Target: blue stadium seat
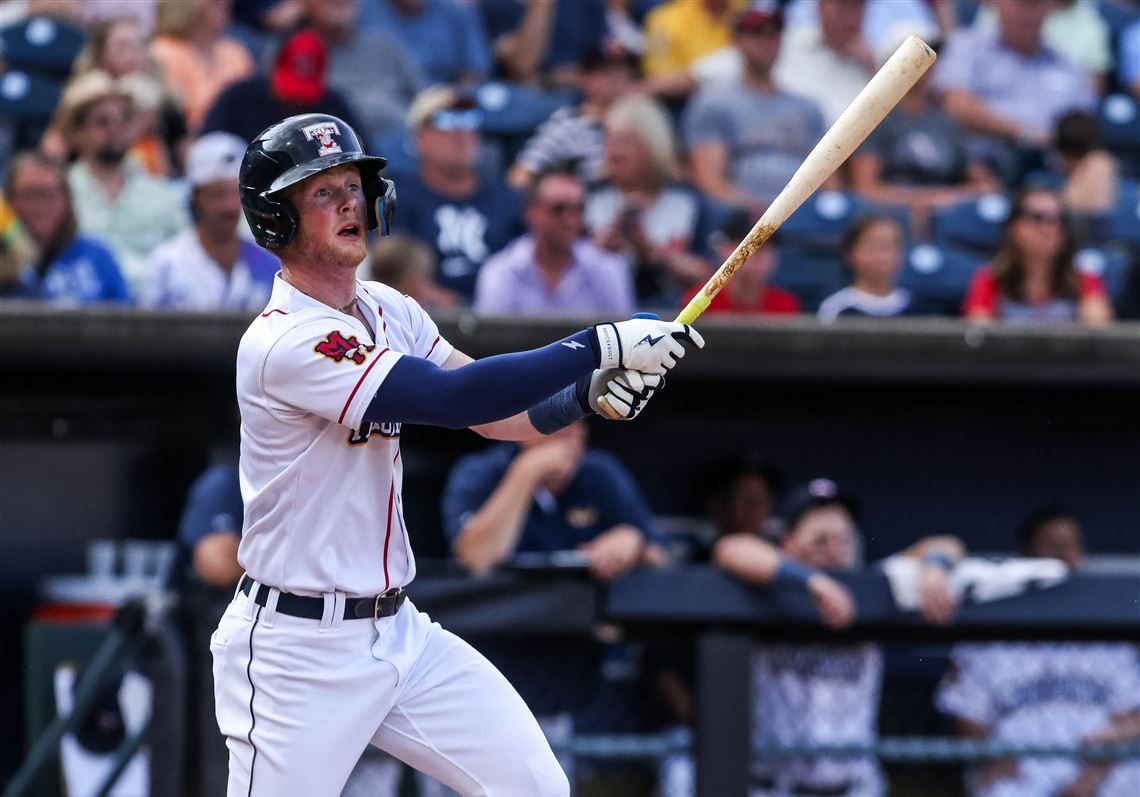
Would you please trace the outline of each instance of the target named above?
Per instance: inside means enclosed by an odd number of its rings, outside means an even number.
[[[851,221],[859,216],[873,213],[889,216],[897,221],[903,230],[905,242],[908,246],[912,236],[909,212],[903,207],[872,203],[853,194],[834,191],[820,191],[807,199],[780,228],[779,235],[782,242],[804,251],[819,254],[838,255],[844,232]]]
[[[986,257],[995,252],[1000,242],[1004,224],[1009,215],[1011,203],[1004,194],[989,194],[936,210],[931,216],[931,237],[933,242],[941,246],[969,249]]]
[[[1132,180],[1120,180],[1118,200],[1112,216],[1110,238],[1136,242],[1140,242],[1140,182]]]
[[[837,256],[806,251],[785,244],[780,246],[777,266],[770,280],[772,284],[792,292],[799,298],[804,312],[816,312],[822,300],[848,283],[848,275]]]
[[[1121,299],[1131,267],[1128,252],[1114,248],[1089,248],[1079,250],[1075,256],[1076,268],[1082,273],[1100,277],[1110,297],[1114,303]]]
[[[1122,93],[1107,96],[1101,104],[1099,111],[1099,122],[1106,147],[1118,157],[1125,175],[1133,178],[1140,177],[1140,105],[1132,98]]]
[[[975,273],[984,263],[984,258],[970,250],[961,250],[929,244],[919,244],[911,249],[899,281],[900,286],[909,289],[915,297],[945,315],[957,316],[969,285]]]

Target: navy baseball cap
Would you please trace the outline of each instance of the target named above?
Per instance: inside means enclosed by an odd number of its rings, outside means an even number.
[[[838,506],[846,510],[853,520],[858,521],[859,511],[858,504],[852,497],[841,491],[835,482],[826,478],[816,478],[792,491],[786,500],[784,510],[785,530],[791,532],[809,511],[829,506]]]

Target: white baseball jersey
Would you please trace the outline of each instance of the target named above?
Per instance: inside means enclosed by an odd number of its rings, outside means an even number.
[[[815,645],[765,645],[752,656],[752,719],[754,740],[763,743],[869,744],[875,740],[883,667],[882,652],[876,645],[870,643],[851,646]],[[850,794],[882,794],[881,775],[873,758],[796,757],[779,759],[760,756],[752,768],[759,780],[773,783],[777,793],[800,787],[830,788],[850,783]]]
[[[938,708],[942,711],[990,728],[995,741],[1024,744],[1063,745],[1077,744],[1083,736],[1104,728],[1112,717],[1140,708],[1140,669],[1135,648],[1126,644],[1028,642],[960,645],[952,651],[952,665],[935,696]],[[976,795],[1016,794],[1028,797],[1052,795],[1069,784],[1076,775],[1081,762],[1067,758],[1027,758],[1019,761],[1020,779],[971,790]],[[1112,783],[1128,774],[1122,771],[1104,784],[1098,794],[1113,794]],[[1140,774],[1131,774],[1133,789],[1140,781]],[[1132,789],[1121,793],[1137,794]],[[1136,761],[1129,768],[1137,769]]]
[[[442,365],[454,351],[418,303],[381,283],[357,281],[357,303],[376,331],[376,339],[363,323],[300,292],[277,275],[269,304],[243,335],[237,356],[237,390],[241,419],[240,483],[246,515],[237,559],[254,580],[292,593],[312,595],[339,591],[351,596],[365,596],[408,584],[415,575],[415,565],[402,512],[402,471],[399,424],[362,424],[363,413],[397,360],[406,353]]]

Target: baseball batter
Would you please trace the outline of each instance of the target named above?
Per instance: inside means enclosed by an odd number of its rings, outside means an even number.
[[[401,428],[406,422],[468,428],[495,439],[520,440],[555,431],[592,411],[603,394],[625,419],[634,417],[685,351],[682,340],[702,347],[701,337],[686,325],[643,318],[598,325],[540,349],[472,361],[441,337],[433,321],[414,301],[379,283],[356,281],[355,270],[366,254],[366,232],[391,222],[394,186],[379,175],[387,160],[366,155],[356,133],[337,117],[313,114],[289,118],[263,132],[248,147],[241,166],[240,199],[257,242],[277,254],[282,262],[269,303],[242,338],[237,357],[237,395],[242,418],[240,477],[245,516],[238,558],[246,573],[212,639],[217,719],[229,746],[229,797],[336,797],[369,742],[466,795],[521,797],[569,794],[568,782],[525,703],[498,671],[466,643],[433,623],[404,597],[404,589],[416,573],[402,510]]]

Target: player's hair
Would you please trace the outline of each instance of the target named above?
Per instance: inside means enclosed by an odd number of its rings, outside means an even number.
[[[39,251],[35,266],[41,277],[59,253],[65,250],[75,239],[78,228],[65,164],[58,160],[37,150],[28,150],[16,154],[11,161],[3,187],[5,195],[11,199],[16,179],[20,172],[26,168],[37,167],[51,172],[57,180],[66,198],[66,205],[63,218],[54,233],[51,240]]]
[[[610,131],[632,132],[640,137],[649,151],[651,162],[653,166],[653,178],[658,185],[663,185],[676,177],[679,168],[678,163],[676,138],[667,112],[659,102],[641,95],[634,94],[618,99],[605,115],[605,130]]]
[[[1002,295],[1018,301],[1024,301],[1024,284],[1025,270],[1022,255],[1013,237],[1012,228],[1025,214],[1025,206],[1029,197],[1038,194],[1046,194],[1060,199],[1055,191],[1039,187],[1032,187],[1021,190],[1014,199],[1010,214],[1006,222],[1000,247],[990,264],[993,277]],[[1070,217],[1062,211],[1062,244],[1051,265],[1050,274],[1050,290],[1054,297],[1078,300],[1081,293],[1081,280],[1074,263],[1075,246]]]
[[[840,245],[840,251],[845,263],[849,262],[850,256],[855,247],[859,244],[864,235],[874,227],[881,224],[888,224],[894,227],[901,235],[902,229],[897,219],[887,215],[873,213],[861,215],[852,220],[844,231]]]
[[[1017,530],[1017,538],[1020,552],[1027,553],[1032,549],[1039,535],[1047,525],[1057,521],[1070,521],[1080,524],[1074,514],[1061,507],[1052,505],[1039,508],[1030,513],[1023,521]]]

